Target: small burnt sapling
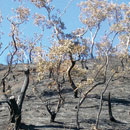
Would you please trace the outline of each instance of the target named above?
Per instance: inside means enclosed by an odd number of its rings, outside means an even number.
[[[60,109],[63,103],[63,101],[61,97],[59,97],[59,99],[57,103],[56,110],[51,110],[51,108],[49,102],[47,102],[46,106],[47,110],[49,113],[51,117],[50,120],[50,122],[55,122],[55,120],[56,116]]]

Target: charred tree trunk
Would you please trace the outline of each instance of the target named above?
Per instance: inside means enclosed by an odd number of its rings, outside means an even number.
[[[55,122],[56,114],[54,111],[51,113],[51,117],[50,122]]]
[[[71,71],[75,65],[76,63],[76,61],[74,61],[72,55],[70,51],[69,55],[70,53],[69,57],[70,55],[71,65],[67,72],[68,74],[69,81],[71,85],[71,86],[73,89],[74,93],[74,97],[77,98],[78,98],[78,90],[73,80],[72,79],[71,75]]]
[[[89,69],[87,65],[86,66],[86,61],[82,60],[81,61],[81,65],[83,70],[85,68],[87,71]]]
[[[14,130],[19,130],[19,129],[21,122],[21,114],[22,106],[26,92],[27,89],[29,84],[29,68],[26,72],[25,70],[25,78],[23,86],[22,86],[20,95],[17,101],[17,103],[15,97],[14,96],[10,97],[11,98],[7,101],[9,106],[10,114],[10,123],[13,123],[14,125]]]
[[[20,96],[18,98],[17,103],[20,111],[21,111],[24,99],[26,92],[27,89],[29,84],[29,69],[25,71],[25,78],[23,86],[22,85]]]
[[[10,105],[10,123],[16,124],[14,126],[14,130],[18,130],[21,122],[21,113],[19,109],[15,99],[13,95],[9,100],[10,104],[9,107]]]
[[[75,65],[76,61],[72,61],[72,64],[68,70],[68,76],[70,84],[73,89],[74,93],[74,97],[77,98],[78,96],[78,91],[76,86],[72,79],[71,75],[71,71]]]
[[[91,60],[92,59],[94,59],[93,53],[93,49],[94,45],[93,43],[90,51]]]
[[[110,93],[109,92],[108,99],[108,109],[109,117],[110,121],[115,122],[117,122],[117,120],[113,117],[111,105]]]
[[[53,68],[49,68],[49,78],[50,78],[54,77],[53,72]]]
[[[124,72],[125,65],[124,64],[124,58],[121,59],[121,65]]]

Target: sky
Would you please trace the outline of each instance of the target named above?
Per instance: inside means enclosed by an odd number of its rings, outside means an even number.
[[[66,26],[66,32],[70,33],[72,30],[76,29],[76,28],[81,26],[81,24],[77,16],[79,16],[80,11],[77,5],[81,0],[73,0],[70,4],[70,0],[53,0],[52,5],[55,5],[56,8],[60,10],[61,13],[65,11],[63,10],[67,7],[68,7],[65,13],[63,14],[62,19],[65,22]],[[0,26],[0,30],[4,33],[1,37],[0,42],[4,43],[2,47],[5,48],[11,40],[11,36],[10,38],[8,35],[10,32],[10,23],[7,19],[7,17],[9,17],[13,14],[11,10],[12,8],[16,8],[21,5],[20,4],[19,2],[13,2],[13,0],[0,0],[0,10],[2,14],[3,20],[1,25]],[[26,34],[26,37],[30,38],[34,37],[33,32],[37,32],[42,33],[40,28],[33,25],[33,21],[30,22],[32,23],[26,23],[23,27],[22,25],[22,29],[24,33],[25,36]],[[32,4],[29,3],[31,2],[23,2],[22,4],[31,9],[31,13],[37,13],[44,14],[45,12],[45,10],[43,9],[38,9]],[[48,47],[50,45],[48,41],[46,40],[50,37],[48,37],[51,32],[48,31],[50,30],[46,30],[46,32],[44,34],[44,38],[45,38],[43,42],[43,46],[47,46]],[[7,55],[9,50],[6,50],[2,56],[0,56],[0,64],[6,64]],[[2,51],[1,49],[0,53]]]
[[[80,21],[79,19],[80,11],[79,7],[76,5],[82,1],[86,1],[84,0],[53,0],[52,5],[53,5],[58,9],[59,9],[61,13],[63,13],[65,8],[68,7],[66,11],[62,16],[62,20],[65,24],[66,28],[65,32],[68,33],[69,33],[77,28],[79,28],[83,26]],[[2,24],[0,24],[0,29],[3,33],[3,35],[1,37],[0,42],[4,43],[2,47],[5,48],[11,40],[11,37],[8,36],[10,32],[10,23],[7,19],[8,16],[9,18],[12,14],[13,16],[11,9],[14,8],[14,9],[21,5],[20,4],[19,2],[13,2],[13,0],[0,0],[0,10],[2,14],[3,20]],[[34,35],[33,32],[35,32],[42,33],[40,28],[33,25],[33,21],[29,21],[31,22],[27,23],[23,26],[22,27],[23,33],[24,31],[24,36],[25,36],[30,39],[35,36]],[[27,0],[24,0],[27,2],[23,2],[22,4],[31,9],[31,13],[37,13],[44,14],[45,12],[45,10],[44,9],[40,9],[36,8],[32,3],[31,5],[29,1],[28,3]],[[44,39],[42,44],[46,47],[50,46],[49,42],[48,41],[49,36],[51,32],[48,30],[46,30],[44,34]],[[0,58],[0,64],[6,64],[7,55],[9,51],[10,50],[6,50]],[[128,4],[129,0],[114,0],[117,1],[120,5],[120,3],[124,2]],[[0,50],[0,54],[1,52],[3,50]]]

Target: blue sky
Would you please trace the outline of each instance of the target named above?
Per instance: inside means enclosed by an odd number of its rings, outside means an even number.
[[[10,22],[6,18],[12,15],[13,15],[11,11],[12,8],[17,8],[21,4],[17,2],[13,2],[13,0],[0,0],[0,9],[2,14],[3,20],[2,24],[0,26],[0,31],[1,29],[4,34],[1,38],[0,41],[1,42],[3,43],[3,48],[6,47],[11,40],[11,39],[8,35],[10,32]],[[73,0],[66,11],[66,13],[62,16],[62,20],[65,22],[66,26],[66,32],[70,32],[78,27],[81,27],[81,24],[78,17],[80,12],[80,11],[77,5],[81,0]],[[30,22],[26,24],[27,25],[22,26],[22,31],[23,29],[24,34],[27,37],[31,39],[33,37],[33,33],[36,32],[42,33],[41,32],[41,30],[37,27],[33,25],[33,21]],[[67,6],[70,0],[53,0],[53,3],[51,4],[54,4],[55,8],[60,9],[61,12],[63,12],[65,7]],[[45,10],[43,9],[38,9],[32,4],[29,3],[31,2],[23,2],[23,4],[27,7],[31,9],[31,12],[32,14],[38,12],[36,13],[44,14],[45,12]],[[42,41],[44,41],[43,46],[49,46],[49,42],[47,41],[50,31],[48,30],[46,30],[44,34],[44,38],[46,38]],[[6,64],[6,56],[8,52],[8,50],[4,52],[4,53],[0,58],[0,64]]]
[[[3,21],[1,25],[0,26],[0,31],[1,29],[3,33],[4,31],[4,35],[1,36],[0,42],[4,43],[3,44],[3,48],[6,47],[11,40],[11,39],[8,35],[10,32],[10,24],[8,20],[7,19],[7,15],[8,17],[12,15],[11,8],[16,8],[21,4],[17,2],[13,2],[13,0],[0,0],[0,9],[2,13],[3,19]],[[64,31],[67,33],[69,33],[77,28],[82,27],[83,25],[79,20],[80,8],[76,5],[81,2],[79,1],[85,1],[83,0],[73,0],[66,11],[66,13],[61,17],[63,22],[65,23],[67,29]],[[30,21],[30,22],[23,26],[22,25],[22,29],[23,31],[25,36],[31,39],[34,35],[32,34],[35,32],[42,33],[40,29],[37,27],[33,25],[33,21]],[[61,12],[63,12],[64,8],[67,6],[70,1],[71,0],[53,0],[53,3],[51,4],[54,4],[55,8],[60,9]],[[38,9],[32,4],[29,3],[31,2],[23,2],[23,4],[27,7],[31,9],[31,12],[32,14],[38,12],[36,13],[44,14],[45,12],[45,10],[43,9]],[[51,32],[49,31],[45,31],[44,36],[43,42],[43,46],[49,46],[49,43],[47,39],[48,39]],[[0,58],[0,64],[6,64],[6,56],[8,52],[8,50],[4,52],[4,53]],[[116,0],[114,0],[119,2],[117,3],[121,3],[124,2],[128,4],[129,0]],[[0,53],[2,51],[1,49]]]

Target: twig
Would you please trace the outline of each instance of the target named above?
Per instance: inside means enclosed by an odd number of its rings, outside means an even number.
[[[4,52],[9,46],[8,44],[0,54],[0,57]]]
[[[70,0],[67,5],[64,9],[63,12],[59,17],[60,18],[65,14],[67,9],[68,9],[70,5],[73,1],[74,0]]]

